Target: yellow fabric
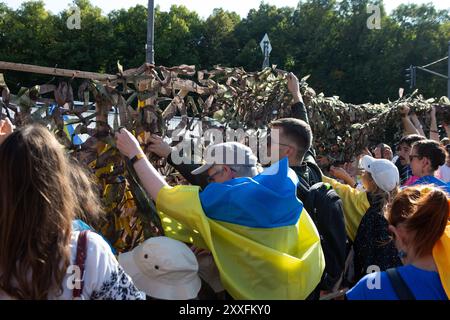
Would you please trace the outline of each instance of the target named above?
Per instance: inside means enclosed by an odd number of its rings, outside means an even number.
[[[139,110],[145,107],[145,101],[138,100],[138,110]]]
[[[329,183],[340,197],[343,203],[343,207],[345,220],[345,225],[347,234],[350,239],[354,241],[359,226],[364,215],[370,206],[367,196],[367,193],[354,188],[348,185],[340,183],[334,179],[327,177],[323,175],[322,181],[325,183]]]
[[[437,266],[440,278],[444,289],[446,293],[448,298],[450,299],[450,222],[448,222],[447,226],[443,235],[441,238],[436,244],[433,249],[433,257]]]
[[[157,198],[156,204],[163,220],[164,227],[170,227],[174,233],[169,232],[165,235],[182,241],[191,237],[192,242],[198,246],[204,246],[212,252],[216,264],[219,270],[223,286],[234,299],[304,299],[315,289],[321,278],[325,266],[325,262],[317,230],[307,212],[303,210],[299,222],[294,226],[270,229],[257,229],[213,220],[208,218],[203,211],[199,197],[199,187],[193,186],[178,186],[174,188],[165,187],[161,190]]]

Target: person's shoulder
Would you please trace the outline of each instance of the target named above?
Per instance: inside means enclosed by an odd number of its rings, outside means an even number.
[[[447,296],[444,289],[438,272],[420,269],[412,265],[405,265],[407,266],[402,266],[397,269],[401,276],[415,296],[417,300],[448,300]]]
[[[348,300],[390,300],[395,299],[389,279],[386,272],[373,272],[363,277],[357,284],[346,293]]]
[[[189,185],[180,185],[173,187],[163,187],[160,191],[156,200],[156,204],[159,206],[165,206],[175,204],[175,202],[192,201],[194,199],[198,199],[200,194],[201,194],[199,186]],[[207,188],[201,192],[204,192]]]
[[[109,245],[106,242],[102,236],[97,233],[92,231],[88,231],[87,234],[87,236],[88,242],[94,245],[99,246],[105,247],[109,249]]]
[[[375,226],[384,228],[385,226],[387,229],[388,223],[384,216],[381,208],[373,207],[371,206],[366,212],[361,221],[361,224],[370,224],[371,228]]]
[[[439,275],[437,272],[433,271],[429,271],[421,269],[418,268],[413,265],[405,265],[398,268],[397,269],[400,274],[404,279],[405,281],[410,282],[416,282],[419,278],[421,279],[425,279],[426,281],[430,281],[434,279],[438,279],[439,281]]]
[[[87,249],[89,253],[95,252],[98,254],[112,254],[112,251],[110,246],[105,240],[102,236],[93,231],[89,231],[85,230],[87,239]],[[75,247],[77,247],[79,238],[82,232],[78,231],[73,231],[72,234],[72,240],[74,243]]]

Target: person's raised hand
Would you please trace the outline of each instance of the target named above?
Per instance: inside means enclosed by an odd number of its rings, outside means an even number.
[[[203,249],[193,246],[191,246],[191,250],[195,255],[198,258],[204,255],[209,255],[212,253],[209,250]]]
[[[287,77],[288,81],[288,88],[289,92],[292,94],[295,103],[302,101],[302,97],[300,92],[299,81],[297,77],[292,72],[290,73],[289,73]]]
[[[344,169],[340,167],[331,166],[330,169],[330,174],[336,178],[338,179],[345,180],[346,180],[349,176],[348,172]]]
[[[5,120],[1,120],[0,123],[0,144],[2,144],[6,139],[13,131],[13,126],[11,122],[7,117]]]
[[[409,106],[405,105],[401,105],[403,106],[400,106],[399,111],[402,116],[407,116],[409,114],[410,110]]]
[[[430,114],[432,118],[434,117],[435,119],[436,115],[436,110],[435,106],[432,106],[431,111],[430,109]]]
[[[115,136],[116,140],[116,145],[119,151],[125,156],[130,159],[143,152],[138,141],[127,129],[123,128],[117,132]]]
[[[170,154],[172,151],[172,149],[168,143],[164,141],[162,137],[153,134],[149,137],[148,141],[150,144],[147,149],[148,150],[162,158],[167,158]]]
[[[360,158],[364,157],[366,155],[373,157],[372,153],[370,151],[366,146],[359,157]]]

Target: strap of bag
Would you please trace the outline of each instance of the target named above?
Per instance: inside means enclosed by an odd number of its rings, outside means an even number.
[[[87,253],[87,239],[88,229],[80,232],[77,243],[76,261],[74,262],[80,271],[81,279],[77,279],[75,280],[80,283],[74,287],[73,291],[73,299],[77,299],[81,298],[84,286],[84,282],[85,264]]]
[[[399,299],[400,300],[416,300],[414,295],[406,283],[395,268],[391,268],[386,271],[386,272]]]

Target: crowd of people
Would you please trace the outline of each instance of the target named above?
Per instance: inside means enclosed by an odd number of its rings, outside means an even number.
[[[167,236],[148,239],[131,251],[117,255],[112,246],[93,228],[104,210],[89,173],[70,157],[55,137],[42,125],[30,125],[14,130],[8,118],[0,122],[0,299],[161,299],[168,300],[217,299],[221,300],[242,299],[332,299],[447,300],[450,295],[450,225],[449,220],[450,142],[448,138],[441,141],[437,127],[435,111],[431,111],[432,124],[428,140],[417,118],[406,105],[400,110],[405,134],[395,147],[383,143],[363,149],[354,162],[322,168],[318,165],[308,116],[295,74],[288,77],[288,87],[293,97],[292,118],[279,119],[269,124],[270,131],[277,131],[279,139],[270,139],[272,163],[263,169],[251,148],[239,142],[228,142],[207,146],[203,164],[175,163],[171,157],[176,150],[161,137],[151,136],[149,150],[176,168],[191,185],[170,186],[148,159],[135,136],[123,127],[116,134],[116,145],[121,154],[134,168],[144,189],[155,202],[164,227],[173,230]]]

